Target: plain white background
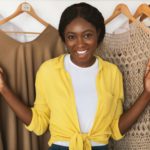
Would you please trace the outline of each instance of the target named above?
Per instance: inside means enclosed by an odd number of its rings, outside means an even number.
[[[98,8],[102,13],[105,19],[107,19],[112,13],[116,6],[120,3],[125,3],[128,7],[133,15],[140,4],[145,3],[150,4],[150,0],[82,0],[84,1],[78,0],[0,0],[0,15],[4,18],[8,16],[14,12],[17,8],[20,3],[25,2],[25,1],[30,3],[34,9],[37,14],[43,19],[49,23],[57,29],[58,27],[60,17],[63,10],[68,6],[75,3],[82,2],[86,2]],[[24,13],[11,20],[12,24],[13,23],[19,27],[24,31],[34,31],[39,32],[43,30],[44,26],[25,13]],[[119,16],[106,26],[106,32],[110,32],[114,30],[122,24],[128,18],[123,15],[119,15]]]

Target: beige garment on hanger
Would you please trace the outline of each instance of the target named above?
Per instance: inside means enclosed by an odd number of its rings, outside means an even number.
[[[137,21],[129,25],[129,30],[123,33],[117,34],[109,34],[107,33],[102,44],[100,46],[98,53],[102,58],[115,64],[119,67],[123,75],[124,81],[125,100],[124,105],[124,109],[126,110],[132,106],[143,90],[143,80],[144,74],[148,60],[150,57],[150,29],[143,24],[138,21]],[[126,134],[126,135],[122,140],[114,142],[113,148],[111,149],[116,150],[149,150],[150,148],[150,106],[149,104],[136,123],[133,126]]]
[[[0,133],[0,150],[3,150],[3,144],[1,135],[1,131]]]
[[[57,57],[64,52],[64,47],[62,42],[58,35],[58,33],[56,29],[49,25],[37,38],[32,41],[28,42],[22,43],[8,36],[7,34],[0,30],[0,65],[6,73],[8,82],[9,82],[10,86],[13,90],[23,101],[26,105],[32,106],[34,102],[35,97],[35,93],[34,88],[36,71],[43,62],[51,58]],[[1,103],[0,108],[1,120],[0,120],[3,133],[3,137],[4,147],[5,150],[48,150],[48,137],[47,135],[39,137],[36,136],[25,129],[24,124],[17,119],[15,115],[2,98],[0,99]]]
[[[1,113],[0,115],[0,150],[3,150],[3,143],[1,130]],[[0,17],[1,20],[3,18],[1,14]],[[0,94],[0,98],[1,100],[1,96]],[[0,100],[0,104],[1,106],[1,102]]]

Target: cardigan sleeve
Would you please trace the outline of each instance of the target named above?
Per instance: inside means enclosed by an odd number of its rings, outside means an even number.
[[[117,69],[116,76],[114,82],[114,93],[116,105],[116,108],[112,123],[111,124],[111,129],[112,133],[111,137],[115,140],[119,140],[125,136],[121,134],[119,128],[119,119],[121,115],[123,112],[123,103],[124,99],[123,84],[122,76],[121,72]]]
[[[43,73],[44,75],[44,70],[40,69],[39,70],[37,73],[36,78],[35,89],[36,87],[36,97],[34,105],[31,109],[32,109],[32,118],[31,123],[27,126],[26,127],[29,131],[33,131],[35,134],[40,135],[44,133],[47,129],[49,124],[50,116],[50,110],[46,101],[46,99],[44,95],[43,84],[44,84],[43,81],[44,77]]]

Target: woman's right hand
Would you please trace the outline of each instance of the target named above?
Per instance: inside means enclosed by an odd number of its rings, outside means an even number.
[[[0,67],[0,93],[1,93],[6,85],[5,80],[3,69]]]

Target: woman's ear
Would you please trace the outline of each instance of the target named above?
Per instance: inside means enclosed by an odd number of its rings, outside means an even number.
[[[101,29],[97,31],[97,45],[99,45],[99,40],[101,32]]]
[[[97,31],[97,35],[99,39],[100,32],[101,34],[101,29]]]

